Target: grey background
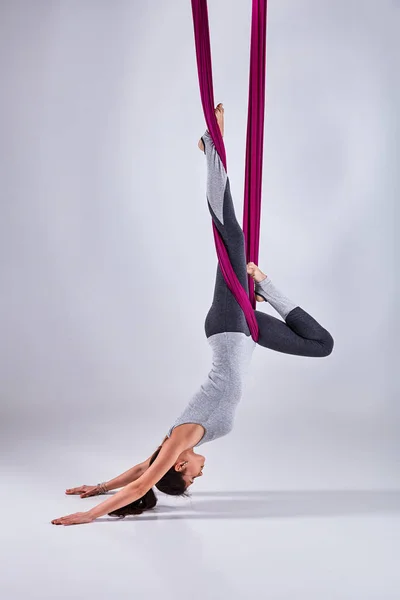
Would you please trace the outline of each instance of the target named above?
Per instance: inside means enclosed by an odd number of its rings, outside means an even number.
[[[172,588],[163,589],[178,556],[183,562],[182,584],[194,597],[242,597],[250,591],[275,590],[275,598],[291,597],[291,586],[330,598],[352,598],[360,592],[356,563],[344,593],[336,596],[330,581],[345,579],[349,557],[343,550],[354,539],[360,571],[370,576],[363,598],[382,598],[380,580],[385,576],[388,598],[398,597],[399,581],[391,567],[399,530],[376,515],[368,531],[359,523],[327,522],[324,532],[299,522],[289,532],[267,517],[295,515],[303,505],[306,516],[351,510],[355,497],[302,497],[307,490],[366,490],[385,491],[399,489],[399,356],[396,284],[396,208],[398,185],[400,6],[393,1],[270,0],[268,9],[267,102],[260,265],[277,286],[329,329],[336,341],[334,354],[322,360],[285,356],[258,347],[232,434],[202,448],[207,459],[204,477],[193,486],[192,510],[204,493],[229,492],[224,509],[235,521],[163,521],[66,528],[49,526],[50,519],[92,506],[98,501],[65,498],[64,488],[107,480],[150,455],[209,370],[211,354],[202,329],[212,296],[216,262],[210,217],[205,200],[205,162],[196,144],[205,127],[199,96],[190,2],[80,0],[35,2],[3,0],[0,5],[0,61],[1,327],[0,343],[2,500],[10,519],[4,533],[7,544],[3,559],[8,575],[2,584],[8,598],[21,597],[83,597],[88,589],[105,599],[107,585],[125,597],[134,589],[177,597]],[[215,99],[225,104],[228,171],[239,220],[242,216],[251,2],[209,1]],[[324,552],[331,552],[322,573],[320,588],[308,568]],[[260,555],[269,560],[269,583],[253,575]],[[239,509],[237,492],[250,490],[252,501]],[[75,581],[59,586],[67,567]],[[22,563],[26,576],[22,583],[13,568]],[[260,534],[273,545],[259,553]],[[241,523],[252,511],[261,521]],[[177,554],[170,553],[172,540],[180,540]],[[380,573],[366,566],[381,560]],[[168,500],[177,512],[186,504]],[[363,556],[366,545],[376,556]]]

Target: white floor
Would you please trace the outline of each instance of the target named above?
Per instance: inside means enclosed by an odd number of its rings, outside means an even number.
[[[92,599],[107,600],[111,597],[174,600],[182,596],[197,600],[264,598],[276,600],[296,599],[319,600],[397,600],[400,596],[400,491],[370,490],[280,491],[218,492],[194,491],[190,500],[172,499],[160,495],[158,508],[145,515],[118,520],[106,517],[87,525],[64,527],[51,525],[50,519],[87,508],[98,502],[97,497],[84,500],[63,496],[65,476],[43,481],[36,476],[20,478],[15,471],[2,482],[3,515],[0,596],[3,600]]]

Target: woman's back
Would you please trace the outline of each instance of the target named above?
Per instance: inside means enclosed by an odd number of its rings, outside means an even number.
[[[191,399],[183,412],[168,432],[170,436],[173,429],[179,425],[187,423],[196,423],[203,426],[205,433],[203,437],[197,445],[210,441],[227,434],[232,429],[235,410],[242,394],[243,382],[256,344],[251,337],[239,332],[222,332],[209,337],[208,341],[212,349],[212,367],[205,381]]]

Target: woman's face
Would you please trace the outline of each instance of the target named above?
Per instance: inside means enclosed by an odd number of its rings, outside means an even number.
[[[196,453],[192,450],[186,450],[180,455],[176,464],[175,465],[175,469],[182,472],[184,480],[186,481],[188,487],[193,484],[196,478],[203,475],[203,470],[205,463],[205,457],[201,455]]]

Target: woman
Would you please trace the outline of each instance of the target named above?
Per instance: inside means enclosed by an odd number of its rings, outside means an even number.
[[[87,512],[77,513],[53,520],[52,524],[69,525],[89,522],[105,514],[121,516],[140,513],[155,506],[157,500],[152,488],[156,486],[159,490],[172,495],[185,495],[187,489],[203,472],[205,457],[193,452],[194,447],[227,434],[232,428],[235,409],[240,399],[245,372],[256,344],[252,338],[242,310],[227,286],[218,265],[213,302],[205,320],[205,332],[213,352],[213,363],[207,379],[171,428],[161,445],[149,459],[111,480],[95,486],[83,486],[66,490],[66,494],[79,494],[86,497],[123,487],[117,493]],[[231,263],[242,286],[248,291],[248,273],[253,277],[257,301],[268,301],[284,321],[255,310],[259,330],[259,345],[284,353],[302,356],[323,357],[330,355],[333,348],[333,337],[307,313],[278,290],[267,276],[253,263],[246,264],[243,232],[236,218],[232,201],[228,176],[213,143],[208,130],[199,142],[199,148],[205,153],[207,161],[207,197],[209,212],[225,243]],[[224,134],[224,107],[220,103],[214,111],[222,134]]]

